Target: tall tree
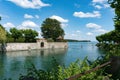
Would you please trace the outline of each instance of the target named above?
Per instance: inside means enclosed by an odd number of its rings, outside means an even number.
[[[61,27],[61,23],[55,19],[52,19],[48,18],[44,21],[43,21],[41,29],[42,33],[42,36],[47,39],[50,38],[52,38],[55,42],[56,40],[59,36],[64,37],[65,33],[64,35],[64,31]]]
[[[11,35],[14,39],[14,41],[15,43],[17,39],[22,36],[22,32],[19,30],[15,28],[12,28],[10,29]]]
[[[6,32],[4,27],[0,24],[0,42],[3,43],[6,41]],[[0,22],[1,20],[1,15],[0,17]]]
[[[21,30],[23,33],[25,40],[25,42],[35,42],[36,40],[34,39],[38,36],[38,32],[34,30],[30,29],[25,29],[27,30]]]
[[[108,0],[108,1],[113,9],[115,10],[115,14],[114,23],[116,35],[117,43],[119,43],[120,41],[119,42],[120,38],[120,0]]]
[[[6,32],[0,24],[0,42],[3,43],[6,41]]]

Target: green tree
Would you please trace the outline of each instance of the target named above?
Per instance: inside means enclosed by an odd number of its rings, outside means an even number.
[[[4,27],[0,24],[0,42],[3,43],[6,41],[6,32]],[[1,15],[0,17],[0,22],[1,20]]]
[[[14,39],[14,41],[15,43],[17,39],[22,36],[22,32],[19,30],[15,28],[12,28],[10,29],[11,35]]]
[[[56,40],[59,36],[64,37],[65,33],[64,35],[64,31],[61,27],[61,23],[55,19],[52,19],[48,18],[44,21],[43,21],[41,29],[42,33],[42,36],[47,39],[52,38],[55,42]]]
[[[38,32],[34,30],[30,29],[25,29],[27,30],[21,30],[23,33],[24,39],[25,37],[25,42],[35,42],[36,40],[34,39],[38,36]]]
[[[6,32],[0,24],[0,42],[3,43],[6,41]]]

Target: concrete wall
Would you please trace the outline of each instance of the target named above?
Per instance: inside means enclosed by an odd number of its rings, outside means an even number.
[[[48,49],[61,48],[67,48],[68,46],[67,42],[43,42],[44,43],[44,46],[41,47],[41,44],[42,42],[38,42],[36,43],[7,43],[5,47],[5,50],[8,51],[15,51],[28,50],[41,49]],[[1,52],[1,47],[0,50]]]

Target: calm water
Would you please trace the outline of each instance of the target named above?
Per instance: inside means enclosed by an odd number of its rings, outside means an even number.
[[[72,62],[77,61],[75,60],[79,59],[83,60],[87,55],[89,60],[94,60],[99,56],[101,55],[102,51],[101,51],[94,45],[97,43],[93,42],[69,42],[68,45],[69,43],[69,48],[67,49],[58,49],[52,50],[54,49],[44,50],[38,50],[26,51],[10,52],[4,53],[0,53],[0,80],[1,80],[5,77],[7,78],[11,77],[15,80],[17,79],[20,73],[24,73],[26,72],[26,68],[30,66],[31,63],[34,63],[37,68],[40,69],[45,69],[43,70],[50,69],[52,66],[52,62],[51,64],[52,57],[55,57],[59,63],[60,65],[65,64],[67,66]]]

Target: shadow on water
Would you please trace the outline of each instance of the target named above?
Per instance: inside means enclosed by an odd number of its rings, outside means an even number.
[[[53,57],[58,60],[58,63],[62,65],[64,62],[64,56],[66,55],[67,49],[49,49],[47,50],[37,50],[25,51],[9,52],[4,53],[0,53],[0,80],[5,79],[3,78],[8,78],[12,77],[14,79],[12,80],[16,80],[20,74],[20,73],[24,74],[26,73],[26,69],[32,65],[30,64],[35,64],[36,68],[39,69],[50,70],[52,67],[52,62],[51,64],[52,58]],[[12,76],[15,75],[14,77]]]

